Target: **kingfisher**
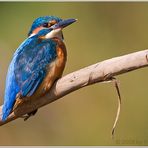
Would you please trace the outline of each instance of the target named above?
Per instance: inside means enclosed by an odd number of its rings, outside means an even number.
[[[2,110],[2,120],[5,121],[8,117],[11,112],[21,103],[27,98],[27,100],[37,98],[45,95],[50,89],[56,80],[61,77],[66,63],[67,57],[66,47],[64,41],[62,30],[69,25],[77,21],[74,19],[62,19],[58,17],[54,16],[45,16],[35,19],[29,31],[27,39],[18,47],[13,56],[10,64],[8,70],[6,80],[4,99]],[[37,112],[37,109],[32,112],[27,114],[24,120],[26,120]]]

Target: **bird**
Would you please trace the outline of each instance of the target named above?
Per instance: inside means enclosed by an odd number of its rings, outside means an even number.
[[[4,96],[4,101],[2,109],[2,121],[5,121],[13,110],[27,98],[28,100],[40,97],[45,95],[50,89],[56,80],[61,77],[65,67],[67,59],[67,52],[65,44],[62,29],[77,21],[77,19],[62,19],[58,17],[54,16],[43,16],[35,19],[28,33],[28,37],[22,42],[15,52],[9,65],[7,74],[6,78],[6,82]],[[26,120],[37,112],[37,109],[29,113],[25,116],[24,120]]]

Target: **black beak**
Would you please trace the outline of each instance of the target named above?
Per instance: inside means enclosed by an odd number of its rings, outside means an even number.
[[[67,20],[63,20],[56,24],[50,27],[50,28],[55,29],[61,28],[62,29],[73,23],[77,21],[77,19],[65,19]]]

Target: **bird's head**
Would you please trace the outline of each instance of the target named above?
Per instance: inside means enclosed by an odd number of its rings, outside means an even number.
[[[75,22],[76,22],[76,19],[67,19],[65,20],[61,20],[54,24],[49,27],[43,27],[43,28],[39,30],[37,34],[34,35],[36,35],[41,39],[51,39],[55,37],[60,38],[58,39],[63,39],[62,29],[66,27]]]
[[[57,24],[62,21],[62,19],[58,17],[54,16],[42,16],[44,17],[40,17],[34,20],[34,21],[28,34],[28,36],[31,36],[37,34],[40,30],[52,27],[53,26],[56,24]]]
[[[35,35],[36,34],[41,30],[45,28],[48,28],[62,20],[62,19],[55,16],[42,16],[44,17],[40,17],[36,19],[35,19],[32,25],[28,34],[28,36]]]

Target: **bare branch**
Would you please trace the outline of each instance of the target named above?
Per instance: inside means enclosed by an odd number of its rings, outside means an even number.
[[[129,72],[130,71],[138,69],[144,67],[148,66],[148,50],[143,50],[145,51],[141,51],[122,56],[103,61],[76,71],[65,76],[60,79],[54,84],[52,88],[46,96],[33,100],[27,101],[22,104],[11,113],[6,121],[4,122],[0,120],[0,125],[6,124],[7,123],[23,115],[43,106],[48,104],[61,98],[66,95],[83,87],[96,83],[109,80],[114,76]],[[1,110],[2,106],[0,109],[0,113],[1,115]]]

